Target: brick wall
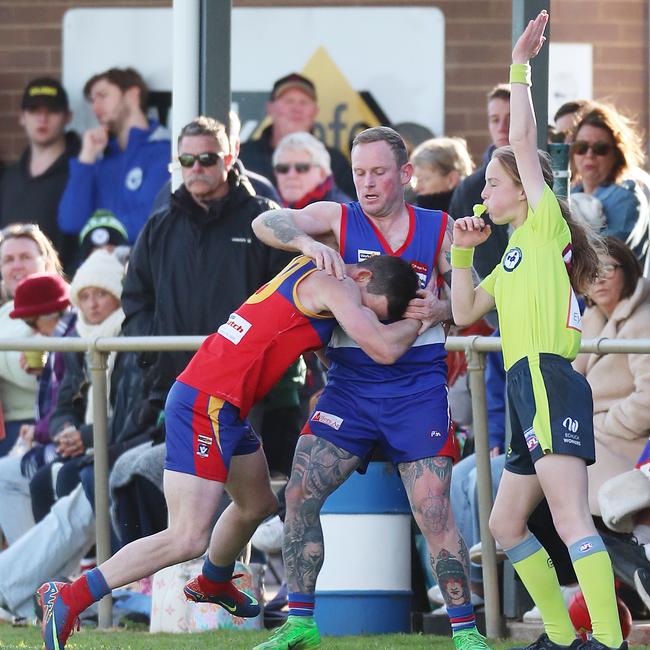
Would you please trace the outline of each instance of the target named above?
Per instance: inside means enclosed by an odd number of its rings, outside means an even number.
[[[465,136],[474,155],[477,159],[488,142],[485,114],[485,94],[493,85],[506,79],[510,50],[512,0],[414,0],[403,4],[422,6],[437,6],[444,12],[446,24],[446,82],[445,121],[448,134]],[[552,38],[559,42],[592,42],[594,46],[594,97],[614,99],[618,107],[637,117],[644,131],[648,123],[648,13],[646,0],[551,0]],[[103,2],[88,0],[0,0],[0,160],[14,160],[24,146],[24,140],[16,120],[22,88],[31,77],[41,74],[60,74],[62,16],[67,9],[76,7],[121,6],[171,6],[171,0],[115,0]],[[342,0],[324,3],[317,0],[303,0],[276,2],[269,0],[235,0],[235,6],[299,6],[312,4],[347,5],[396,5],[398,0],[358,0],[353,3]],[[403,35],[404,60],[407,67],[409,58],[418,54],[408,46],[408,35]]]

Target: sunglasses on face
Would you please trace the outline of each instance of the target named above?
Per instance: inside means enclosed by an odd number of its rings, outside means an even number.
[[[615,275],[616,269],[621,268],[622,264],[608,264],[601,266],[598,272],[598,279],[611,279]]]
[[[275,173],[280,175],[287,174],[293,168],[297,173],[302,174],[309,172],[314,165],[310,163],[295,163],[291,164],[279,163],[274,166]]]
[[[590,148],[594,155],[599,156],[607,156],[612,150],[612,144],[601,142],[590,143],[586,141],[576,141],[571,144],[571,151],[578,155],[586,155]]]
[[[194,166],[195,162],[197,162],[203,167],[208,167],[215,166],[223,156],[223,153],[209,152],[206,152],[195,155],[191,154],[182,154],[178,156],[178,161],[181,167],[190,168]]]

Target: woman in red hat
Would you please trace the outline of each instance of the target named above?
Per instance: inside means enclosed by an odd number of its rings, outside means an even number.
[[[0,231],[0,276],[2,283],[2,293],[9,299],[0,308],[0,329],[3,337],[20,338],[33,337],[34,331],[21,320],[12,320],[8,315],[14,309],[13,300],[17,286],[24,278],[35,273],[49,272],[61,275],[61,265],[57,254],[50,241],[36,224],[13,224]],[[0,355],[0,403],[4,412],[4,431],[0,428],[0,457],[6,455],[13,446],[22,425],[33,423],[36,392],[36,378],[24,370],[20,363],[21,352],[3,351]]]
[[[63,352],[52,353],[41,359],[42,354],[36,351],[37,364],[24,353],[20,358],[20,364],[25,371],[38,376],[38,388],[35,406],[35,423],[21,425],[18,439],[8,456],[0,459],[0,494],[4,495],[0,502],[0,527],[10,545],[34,524],[31,502],[29,480],[36,470],[56,457],[56,448],[49,436],[49,420],[55,409],[59,390],[65,371]],[[43,336],[68,336],[75,332],[76,313],[70,309],[69,287],[60,275],[53,273],[39,273],[25,277],[17,286],[9,318],[22,321],[34,332]]]

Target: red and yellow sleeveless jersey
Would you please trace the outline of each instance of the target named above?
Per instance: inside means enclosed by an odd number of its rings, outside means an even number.
[[[330,313],[320,314],[312,313],[301,305],[297,295],[297,289],[301,281],[317,270],[312,260],[304,255],[293,260],[276,276],[254,294],[222,324],[216,332],[207,338],[183,372],[179,375],[178,380],[201,391],[221,398],[238,407],[242,418],[246,416],[253,405],[264,397],[302,352],[322,348],[329,340],[336,322]]]

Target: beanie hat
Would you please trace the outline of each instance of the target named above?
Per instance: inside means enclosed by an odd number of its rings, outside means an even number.
[[[40,273],[25,277],[17,286],[14,298],[14,308],[9,315],[11,319],[21,319],[50,314],[62,311],[70,305],[69,294],[69,287],[60,275],[51,273]]]
[[[75,306],[79,306],[79,292],[88,287],[97,287],[107,291],[120,300],[122,292],[122,280],[124,273],[124,267],[114,255],[103,249],[99,249],[93,252],[81,265],[75,274],[70,287],[70,300]]]
[[[79,235],[80,250],[82,258],[85,259],[95,247],[99,247],[108,245],[121,246],[128,246],[129,243],[127,230],[124,226],[110,210],[99,209],[95,211],[82,229]]]

